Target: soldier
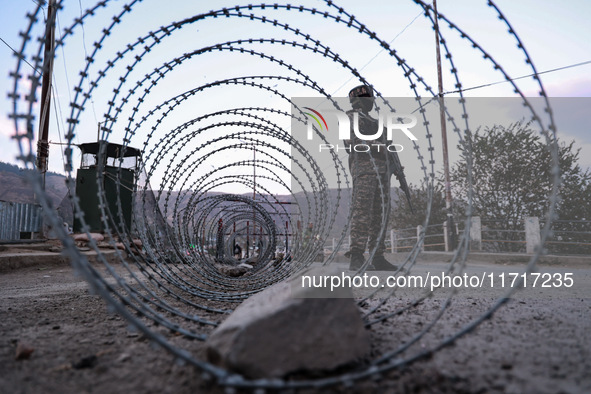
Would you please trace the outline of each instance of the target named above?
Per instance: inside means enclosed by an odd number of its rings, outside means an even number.
[[[379,122],[368,114],[374,107],[374,98],[373,89],[366,85],[361,85],[352,89],[349,93],[349,98],[353,109],[347,112],[351,127],[351,140],[346,140],[345,145],[349,147],[349,167],[353,180],[352,198],[351,241],[350,249],[347,254],[350,258],[350,270],[358,270],[365,261],[363,255],[368,245],[370,251],[377,247],[372,263],[367,270],[375,270],[394,271],[399,268],[387,261],[383,255],[385,250],[384,237],[380,237],[381,224],[388,223],[389,205],[384,207],[386,211],[385,221],[382,222],[382,196],[385,192],[385,202],[390,205],[390,176],[387,170],[386,132],[374,140],[360,140],[353,131],[354,122],[358,122],[358,129],[361,134],[368,135],[376,134]],[[359,144],[371,147],[371,151],[365,152],[361,149],[355,150],[354,147]],[[370,158],[373,157],[377,172]]]

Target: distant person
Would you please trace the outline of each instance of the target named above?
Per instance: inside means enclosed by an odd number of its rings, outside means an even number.
[[[233,251],[235,259],[240,260],[242,257],[242,250],[241,246],[237,243],[235,243],[234,246]]]

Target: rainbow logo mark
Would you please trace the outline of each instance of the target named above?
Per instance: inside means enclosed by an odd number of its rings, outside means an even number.
[[[328,127],[326,122],[323,116],[317,111],[313,109],[308,107],[304,107],[304,109],[306,109],[314,113],[305,112],[305,114],[313,118],[318,124],[321,130],[323,130],[322,124],[323,123],[327,131],[328,131]],[[323,120],[321,124],[320,120]]]

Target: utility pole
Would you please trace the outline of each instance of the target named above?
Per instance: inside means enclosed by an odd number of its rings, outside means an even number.
[[[48,0],[47,17],[45,32],[45,37],[42,74],[42,83],[40,115],[37,150],[37,160],[36,165],[41,177],[41,185],[43,191],[46,187],[46,173],[48,169],[48,164],[49,148],[48,137],[50,118],[51,92],[54,53],[55,45],[56,0]],[[42,217],[40,232],[42,238],[46,236],[48,232],[47,228]]]
[[[253,152],[253,255],[255,249],[258,244],[256,240],[256,205],[255,207],[256,201],[256,146],[254,141],[252,142]],[[259,257],[261,251],[259,249]],[[262,228],[261,231],[262,234]]]
[[[45,178],[48,167],[49,145],[48,140],[48,136],[50,116],[51,92],[53,65],[55,42],[56,0],[49,0],[47,11],[47,19],[45,33],[45,39],[43,65],[42,86],[40,114],[39,134],[37,150],[37,167],[42,176],[42,186],[45,190]]]
[[[447,140],[446,124],[444,104],[442,75],[441,62],[438,16],[436,0],[433,0],[434,20],[434,26],[436,42],[436,54],[438,78],[439,108],[440,106],[440,120],[442,139],[442,147],[444,171],[445,183],[445,193],[447,217],[446,223],[447,233],[449,236],[449,247],[451,250],[455,250],[457,246],[457,242],[453,214],[453,208],[449,168],[449,162]]]

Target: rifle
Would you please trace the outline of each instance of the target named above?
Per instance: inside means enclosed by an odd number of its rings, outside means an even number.
[[[412,214],[415,214],[411,201],[410,190],[408,186],[400,160],[397,152],[389,152],[388,156],[388,164],[389,172],[390,176],[395,175],[399,182],[401,188],[404,192]]]
[[[408,186],[400,160],[397,151],[392,152],[388,151],[387,157],[387,161],[389,176],[395,175],[399,182],[401,188],[404,192],[412,214],[415,214],[411,201],[410,190]],[[357,110],[353,109],[355,110],[348,111],[347,114],[352,122],[352,116],[351,114],[355,112],[359,113],[359,116],[368,119],[373,122],[377,122],[368,115],[362,111]],[[353,156],[349,154],[349,167],[351,167],[351,161],[353,158]],[[382,137],[385,143],[386,130],[383,131]]]

